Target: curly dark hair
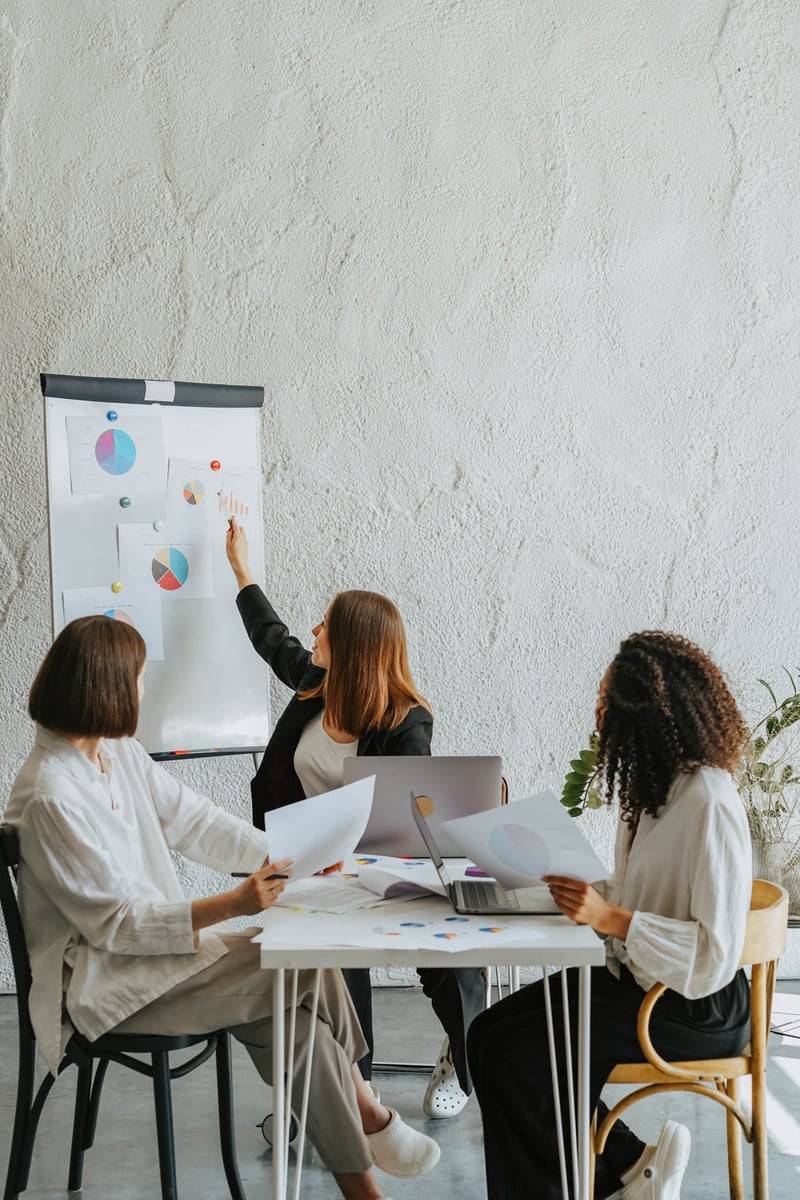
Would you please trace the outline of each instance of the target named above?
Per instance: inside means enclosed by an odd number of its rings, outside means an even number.
[[[634,825],[643,811],[655,818],[666,800],[672,781],[680,771],[691,771],[705,765],[730,770],[737,761],[748,735],[742,717],[718,666],[697,646],[681,636],[659,631],[645,631],[624,639],[606,674],[598,707],[599,763],[609,804],[617,791],[623,820]]]

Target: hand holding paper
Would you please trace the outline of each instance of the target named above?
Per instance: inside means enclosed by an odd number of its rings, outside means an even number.
[[[339,789],[297,802],[269,813],[266,819],[266,832],[268,837],[271,861],[293,858],[292,877],[295,881],[314,874],[345,858],[352,852],[364,832],[371,810],[375,776],[369,776]]]

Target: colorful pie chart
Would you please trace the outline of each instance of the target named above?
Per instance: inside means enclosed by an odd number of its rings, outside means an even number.
[[[97,440],[95,447],[95,457],[100,467],[109,474],[117,476],[127,473],[134,465],[136,458],[136,447],[132,438],[122,430],[116,429],[111,429],[103,432]]]
[[[205,488],[202,482],[195,480],[190,480],[183,486],[183,497],[186,503],[192,506],[196,506],[202,503],[205,496]]]
[[[133,622],[126,611],[112,608],[105,611],[104,615],[110,618],[118,620],[133,626]]]
[[[491,850],[503,864],[523,874],[538,877],[546,873],[550,864],[550,856],[545,841],[531,830],[522,826],[509,823],[497,827],[490,833],[489,844]]]
[[[189,573],[189,565],[186,557],[178,548],[166,546],[158,550],[153,558],[151,566],[153,578],[159,587],[167,591],[177,591],[186,583]]]

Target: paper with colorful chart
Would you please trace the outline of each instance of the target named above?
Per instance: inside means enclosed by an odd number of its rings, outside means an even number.
[[[404,911],[394,921],[382,913],[392,914],[391,908],[382,911],[380,916],[345,914],[340,915],[297,909],[272,907],[264,915],[264,928],[252,941],[274,947],[308,948],[338,946],[362,949],[383,949],[394,946],[411,951],[433,949],[453,954],[487,946],[541,942],[547,935],[543,928],[521,918],[510,920],[493,917],[442,915],[431,916],[423,910],[418,919]]]
[[[289,883],[277,903],[285,907],[296,907],[334,913],[345,913],[371,907],[377,907],[431,894],[445,896],[445,890],[429,859],[358,854],[347,857],[341,872],[331,875],[314,877]],[[464,859],[446,859],[445,863],[452,879],[469,878],[475,868]]]
[[[71,488],[74,495],[139,493],[159,491],[163,492],[166,474],[162,421],[156,417],[130,417],[112,422],[102,417],[67,416],[66,427]]]
[[[517,889],[536,885],[545,874],[565,875],[588,883],[608,878],[609,873],[574,819],[570,817],[552,792],[545,792],[470,816],[446,821],[439,826],[462,852],[507,889]],[[430,819],[436,831],[435,807]]]
[[[211,531],[211,520],[216,507],[217,474],[207,461],[169,456],[164,517],[167,524],[183,524],[200,532],[202,536],[209,536]]]
[[[157,530],[154,525],[126,524],[117,526],[120,576],[138,586],[145,586],[161,598],[190,599],[212,598],[213,594],[212,543],[203,530],[192,529],[188,523],[165,523]]]
[[[124,587],[116,594],[110,586],[66,589],[62,591],[65,624],[79,617],[94,615],[104,615],[134,626],[145,641],[148,662],[164,661],[163,628],[160,596],[156,590],[144,586]]]

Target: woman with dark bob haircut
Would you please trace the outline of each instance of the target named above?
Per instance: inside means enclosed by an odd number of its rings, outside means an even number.
[[[270,1083],[272,1066],[272,983],[251,940],[254,931],[217,933],[208,928],[235,916],[253,916],[272,905],[283,890],[292,860],[269,863],[269,836],[191,791],[154,763],[134,737],[143,685],[146,646],[134,627],[101,615],[74,620],[61,631],[41,665],[30,694],[29,712],[37,724],[35,747],[16,779],[4,819],[18,829],[20,843],[19,900],[33,971],[29,1013],[47,1066],[55,1073],[73,1028],[92,1040],[110,1031],[149,1034],[205,1033],[225,1027],[245,1046],[262,1078]],[[383,1194],[372,1170],[373,1163],[393,1175],[413,1176],[428,1170],[440,1156],[436,1142],[405,1125],[396,1112],[381,1105],[354,1065],[366,1050],[364,1039],[340,971],[323,971],[312,1064],[308,1133],[347,1200],[375,1200]],[[190,902],[183,896],[171,855],[172,850],[221,872],[244,871],[251,873],[231,890]],[[311,1022],[313,972],[299,972],[293,1099],[299,1105]]]
[[[598,1097],[612,1069],[618,1061],[644,1061],[637,1037],[637,1014],[645,992],[658,980],[669,988],[654,1010],[650,1028],[658,1053],[673,1061],[740,1053],[749,1036],[749,989],[739,966],[752,883],[750,838],[744,811],[730,774],[745,741],[745,726],[719,669],[699,648],[681,637],[661,632],[644,632],[626,638],[602,679],[596,709],[600,761],[608,804],[618,798],[620,811],[612,879],[594,886],[564,877],[545,877],[560,910],[575,922],[591,926],[606,939],[607,966],[592,969],[590,1103],[601,1121],[607,1110]],[[474,1021],[468,1040],[469,1057],[483,1118],[489,1200],[521,1200],[533,1191],[540,1200],[561,1200],[554,1103],[546,1031],[543,984],[538,982],[503,1000]],[[656,1146],[647,1146],[619,1120],[596,1167],[595,1196],[642,1200],[677,1200],[691,1148],[687,1128],[667,1120]],[[577,975],[570,971],[568,1009],[573,1030],[577,1024]],[[551,990],[555,1021],[564,1019],[561,988]],[[564,1072],[559,1095],[568,1094]]]

